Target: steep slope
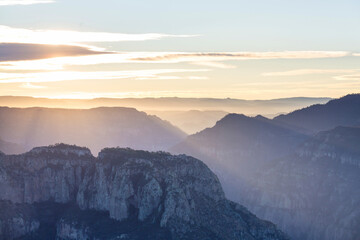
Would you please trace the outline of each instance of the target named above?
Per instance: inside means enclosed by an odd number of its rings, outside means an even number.
[[[308,239],[347,240],[360,239],[360,208],[360,128],[352,127],[337,127],[335,129],[317,134],[314,138],[307,141],[292,154],[276,162],[257,175],[252,182],[253,188],[246,192],[246,200],[244,204],[261,217],[273,221],[290,234],[293,239],[304,240]]]
[[[185,137],[185,133],[173,126],[169,123],[158,118],[130,108],[99,108],[86,110],[66,109],[30,108],[24,109],[0,107],[0,129],[1,137],[11,142],[17,143],[29,149],[35,146],[53,144],[62,142],[90,147],[91,150],[96,153],[105,147],[129,147],[137,149],[154,150],[163,150],[180,141]]]
[[[293,130],[283,126],[277,121],[273,121],[260,116],[253,118],[233,114],[227,116],[211,128],[190,136],[171,150],[177,153],[185,153],[202,159],[219,177],[227,197],[247,207],[258,216],[278,224],[280,228],[294,239],[303,240],[329,239],[333,240],[358,239],[359,235],[360,213],[358,207],[360,203],[360,128],[354,127],[338,127],[330,131],[321,132],[313,137],[300,134]]]
[[[328,130],[334,128],[338,126],[360,126],[360,94],[352,94],[343,97],[339,99],[332,100],[327,103],[323,105],[315,105],[299,110],[293,112],[289,114],[276,117],[274,120],[280,123],[295,126],[302,129],[306,132],[311,133],[316,133],[320,131]]]
[[[88,149],[65,145],[36,148],[23,155],[0,156],[0,205],[1,209],[0,214],[0,239],[13,239],[17,237],[24,239],[103,239],[169,239],[199,239],[230,239],[288,239],[273,224],[260,220],[241,206],[225,199],[220,183],[214,174],[199,160],[184,155],[174,156],[161,152],[154,153],[124,149],[103,149],[98,158],[94,158]]]
[[[243,187],[248,187],[247,180],[252,178],[255,171],[269,163],[276,158],[290,153],[299,144],[308,137],[298,133],[293,130],[278,125],[272,121],[261,116],[253,117],[248,117],[244,115],[230,114],[217,122],[215,126],[204,130],[199,133],[189,136],[186,140],[172,148],[171,151],[175,153],[184,153],[198,158],[204,161],[219,177],[223,185],[225,192],[230,199],[239,201],[241,199]]]

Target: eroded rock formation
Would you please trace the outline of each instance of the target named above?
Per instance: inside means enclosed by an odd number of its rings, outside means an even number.
[[[97,158],[93,157],[88,149],[65,145],[56,146],[36,148],[25,154],[8,156],[4,155],[0,156],[0,197],[2,206],[9,205],[7,213],[1,212],[0,233],[3,239],[14,239],[18,237],[25,239],[230,239],[287,239],[273,224],[259,219],[241,206],[225,199],[223,191],[217,177],[199,160],[183,155],[174,156],[163,152],[152,153],[127,149],[103,149]]]

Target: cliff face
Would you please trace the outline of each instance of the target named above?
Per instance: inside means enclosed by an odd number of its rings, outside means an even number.
[[[37,148],[23,155],[0,156],[0,207],[8,210],[0,212],[0,239],[14,239],[18,237],[25,239],[285,239],[287,238],[270,223],[258,219],[244,208],[225,199],[222,189],[216,176],[200,161],[184,155],[175,156],[165,153],[152,153],[127,149],[104,149],[97,158],[93,157],[88,149],[60,144],[59,146]]]
[[[333,130],[319,133],[312,139],[307,141],[292,154],[277,161],[270,167],[262,171],[252,181],[253,188],[246,192],[243,204],[261,217],[277,223],[280,228],[286,230],[295,239],[301,240],[312,239],[347,240],[360,239],[360,211],[359,207],[360,201],[360,128],[352,127],[338,127]]]

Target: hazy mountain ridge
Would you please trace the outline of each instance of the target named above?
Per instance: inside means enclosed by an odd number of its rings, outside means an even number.
[[[29,149],[36,146],[43,145],[54,144],[58,142],[62,142],[84,146],[88,146],[95,153],[106,147],[115,147],[117,146],[148,150],[164,150],[182,140],[186,135],[181,130],[162,120],[155,116],[151,116],[130,108],[106,108],[84,109],[62,109],[40,108],[14,108],[0,107],[0,128],[1,136],[5,139],[12,142],[17,143]]]
[[[318,104],[303,109],[297,110],[291,113],[286,115],[282,115],[274,118],[278,122],[295,126],[301,128],[310,133],[316,133],[320,131],[328,130],[334,128],[338,126],[360,126],[360,94],[351,94],[341,98],[332,100],[327,103],[322,105]]]
[[[144,111],[152,115],[157,115],[162,119],[170,122],[190,135],[212,126],[229,112],[246,114],[252,116],[262,114],[272,118],[282,113],[285,113],[317,103],[324,103],[330,100],[330,98],[313,98],[299,97],[264,100],[256,100],[205,98],[180,98],[174,97],[152,98],[106,98],[84,99],[54,99],[12,96],[0,96],[0,106],[17,107],[23,108],[26,107],[66,108],[75,109],[85,109],[101,107],[126,107],[135,108],[140,111]]]
[[[187,111],[192,110],[211,111],[209,110],[242,113],[250,115],[263,114],[276,114],[282,112],[287,112],[314,104],[319,103],[327,103],[332,98],[319,98],[303,97],[285,98],[265,100],[251,100],[224,98],[225,99],[215,98],[184,98],[172,97],[150,98],[105,98],[83,99],[59,99],[39,98],[15,96],[0,96],[0,106],[19,107],[39,107],[62,108],[85,108],[108,107],[128,107],[135,108],[142,111]]]
[[[216,123],[214,127],[206,129],[196,134],[189,136],[186,140],[172,148],[171,151],[178,153],[186,153],[201,158],[206,158],[206,163],[212,166],[224,167],[236,174],[241,174],[243,177],[248,174],[250,169],[258,168],[267,163],[275,158],[288,154],[299,144],[307,138],[307,136],[285,127],[280,126],[271,120],[261,116],[253,117],[248,117],[244,115],[234,114],[229,114]],[[233,165],[242,165],[246,168],[234,168]]]
[[[261,217],[276,223],[294,239],[329,239],[338,240],[358,238],[357,226],[360,222],[360,213],[356,208],[360,202],[358,186],[360,186],[359,177],[359,127],[341,127],[342,123],[358,125],[357,119],[360,119],[359,93],[331,101],[324,105],[316,105],[271,120],[260,116],[251,118],[243,115],[233,114],[228,115],[221,120],[212,128],[206,129],[199,133],[192,135],[172,149],[175,153],[184,153],[195,156],[204,161],[218,176],[228,197],[242,204]],[[311,126],[313,130],[328,126],[336,128],[329,131],[321,132],[313,136],[302,134],[306,126]],[[296,115],[306,116],[297,120]],[[324,123],[314,121],[318,117]]]
[[[0,212],[0,235],[5,239],[70,239],[170,239],[252,239],[288,239],[273,224],[260,220],[241,206],[225,199],[221,186],[217,178],[201,161],[184,155],[176,156],[161,152],[136,151],[129,149],[103,149],[97,158],[93,157],[88,149],[61,144],[56,146],[37,148],[23,155],[0,156],[0,186],[3,191],[0,192],[0,206],[6,207],[6,211]]]

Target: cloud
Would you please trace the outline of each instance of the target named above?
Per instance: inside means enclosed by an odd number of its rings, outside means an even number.
[[[210,67],[216,68],[227,69],[236,68],[235,66],[226,64],[225,63],[217,62],[191,62],[191,64]]]
[[[33,89],[41,89],[48,88],[44,86],[34,85],[30,83],[25,83],[19,86],[22,88]]]
[[[11,61],[28,60],[33,60],[67,56],[69,57],[74,56],[116,53],[114,52],[110,52],[98,47],[87,45],[84,43],[105,42],[134,41],[156,40],[168,37],[191,37],[194,35],[174,35],[158,33],[136,34],[109,33],[105,32],[87,32],[71,31],[49,30],[35,30],[19,28],[14,28],[2,25],[0,25],[0,62],[9,61],[10,69],[12,65]],[[39,64],[44,65],[44,62],[34,62],[29,64],[31,65]],[[55,69],[60,69],[63,67],[59,64]],[[28,62],[22,65],[29,65]],[[12,66],[16,69],[19,69],[15,66]],[[120,59],[124,59],[121,55]],[[22,63],[17,63],[16,66]],[[122,53],[118,53],[120,56]],[[135,54],[134,56],[139,56]]]
[[[110,42],[133,41],[137,41],[156,40],[164,38],[173,37],[193,37],[196,35],[175,35],[159,33],[133,34],[116,33],[100,32],[84,32],[76,31],[54,30],[35,30],[19,28],[13,28],[8,26],[0,25],[0,42],[7,43],[23,43],[46,44],[71,44],[71,45],[83,43],[100,42]]]
[[[170,79],[174,79],[174,76],[158,76],[164,74],[174,73],[197,72],[209,71],[205,69],[152,69],[150,70],[143,70],[121,71],[106,71],[90,72],[68,71],[43,72],[27,73],[0,73],[0,83],[33,83],[56,82],[64,81],[85,80],[99,80],[120,79],[133,78],[137,80],[156,80],[158,79],[163,80]],[[175,76],[176,80],[178,78]]]
[[[342,81],[360,81],[360,73],[355,74],[347,75],[335,76],[334,79]]]
[[[302,59],[325,58],[332,58],[343,57],[349,55],[349,53],[344,51],[283,51],[281,52],[213,52],[191,53],[158,53],[158,55],[150,56],[146,56],[132,59],[135,61],[163,62],[194,62],[198,61],[207,62],[217,61],[236,60],[266,59]]]
[[[0,6],[17,5],[27,5],[38,4],[49,3],[53,3],[56,1],[52,0],[0,0]]]
[[[303,75],[320,74],[324,74],[343,73],[352,73],[357,71],[358,70],[350,69],[299,69],[295,70],[278,72],[273,72],[263,73],[262,76],[267,76],[265,77],[274,76],[298,76]]]
[[[142,56],[147,53],[114,53],[112,54],[102,54],[82,56],[63,57],[59,57],[47,59],[43,59],[27,61],[12,61],[0,62],[0,69],[5,70],[62,70],[66,66],[83,66],[101,64],[124,63],[128,63],[135,62],[129,59],[139,56]]]
[[[231,68],[231,65],[224,64],[223,61],[230,61],[272,59],[291,59],[341,57],[349,54],[346,52],[329,52],[326,51],[322,52],[261,52],[233,53],[229,52],[223,53],[189,53],[167,52],[112,52],[112,54],[100,54],[84,56],[62,57],[29,61],[9,61],[0,63],[0,69],[5,70],[58,70],[62,69],[66,66],[89,65],[119,63],[180,63],[185,62],[193,64],[211,67],[226,68]]]
[[[0,62],[9,61],[31,60],[53,58],[55,57],[72,56],[90,55],[97,54],[102,54],[107,53],[102,51],[96,51],[89,49],[85,47],[78,46],[64,45],[53,45],[35,44],[13,43],[0,43]]]
[[[360,53],[354,53],[351,55],[360,57]]]

